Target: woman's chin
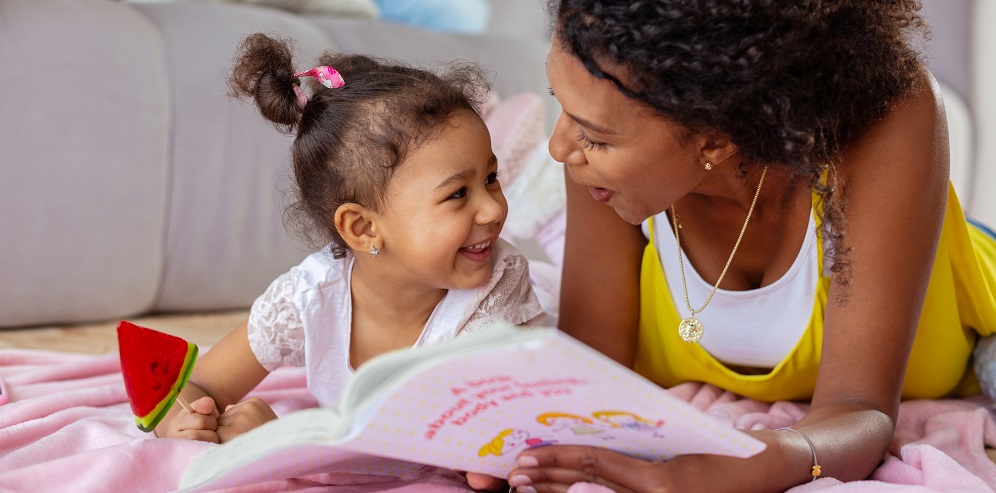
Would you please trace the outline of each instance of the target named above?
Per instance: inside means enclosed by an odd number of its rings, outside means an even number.
[[[633,225],[640,225],[649,217],[646,213],[633,211],[633,210],[618,206],[612,206],[618,216],[623,220]]]

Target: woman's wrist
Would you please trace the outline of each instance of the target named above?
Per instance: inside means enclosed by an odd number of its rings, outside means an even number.
[[[803,438],[810,450],[812,458],[812,466],[810,470],[812,477],[812,481],[815,481],[822,473],[820,464],[819,463],[815,447],[811,440],[802,432],[789,427],[785,427],[781,428],[778,428],[774,431],[784,431],[796,434]]]
[[[765,482],[773,486],[778,486],[786,489],[816,480],[813,474],[815,465],[820,465],[820,478],[826,475],[821,462],[824,458],[819,447],[809,438],[810,434],[806,432],[786,427],[753,432],[754,436],[767,442],[767,450],[756,458],[764,457],[764,463],[753,464],[752,467],[757,467],[762,470],[767,477]],[[814,451],[816,458],[814,462]]]

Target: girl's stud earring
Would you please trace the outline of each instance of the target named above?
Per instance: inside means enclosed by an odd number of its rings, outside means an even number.
[[[380,250],[380,249],[373,245],[370,251],[370,254],[375,257],[379,256]]]
[[[711,162],[707,161],[704,165],[705,170],[711,170],[713,169],[713,165]]]

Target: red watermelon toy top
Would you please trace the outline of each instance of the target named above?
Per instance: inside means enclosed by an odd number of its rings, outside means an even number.
[[[198,351],[197,346],[178,337],[135,325],[126,321],[121,321],[117,328],[120,359],[125,384],[132,410],[138,427],[144,431],[152,431],[159,422],[168,412],[177,396],[189,377],[195,363]]]

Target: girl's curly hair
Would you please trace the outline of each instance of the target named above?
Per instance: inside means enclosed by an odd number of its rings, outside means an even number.
[[[328,89],[315,80],[310,87],[313,94],[303,108],[298,107],[295,87],[301,84],[295,73],[290,42],[258,33],[247,37],[240,45],[228,83],[230,96],[253,99],[262,115],[283,132],[296,134],[291,150],[296,187],[294,200],[285,212],[285,220],[300,236],[313,245],[330,244],[333,256],[339,258],[345,255],[346,247],[334,224],[334,213],[342,203],[355,203],[382,211],[388,183],[398,164],[417,146],[435,137],[452,114],[461,110],[476,112],[490,86],[481,68],[469,63],[452,63],[440,74],[394,62],[356,54],[328,53],[319,58],[318,64],[334,67],[347,82],[342,88]]]
[[[843,239],[843,199],[833,200],[834,189],[822,179],[851,140],[884,115],[897,100],[909,94],[923,62],[911,35],[927,35],[926,25],[919,16],[920,2],[911,0],[634,0],[625,2],[609,0],[552,0],[548,6],[561,47],[578,58],[592,75],[612,81],[620,91],[692,131],[713,130],[728,136],[741,152],[744,168],[764,162],[793,168],[799,178],[809,178],[823,205],[823,231],[837,248],[833,255],[835,280],[846,284],[848,276]],[[601,69],[607,62],[623,66],[627,79],[623,81]]]

